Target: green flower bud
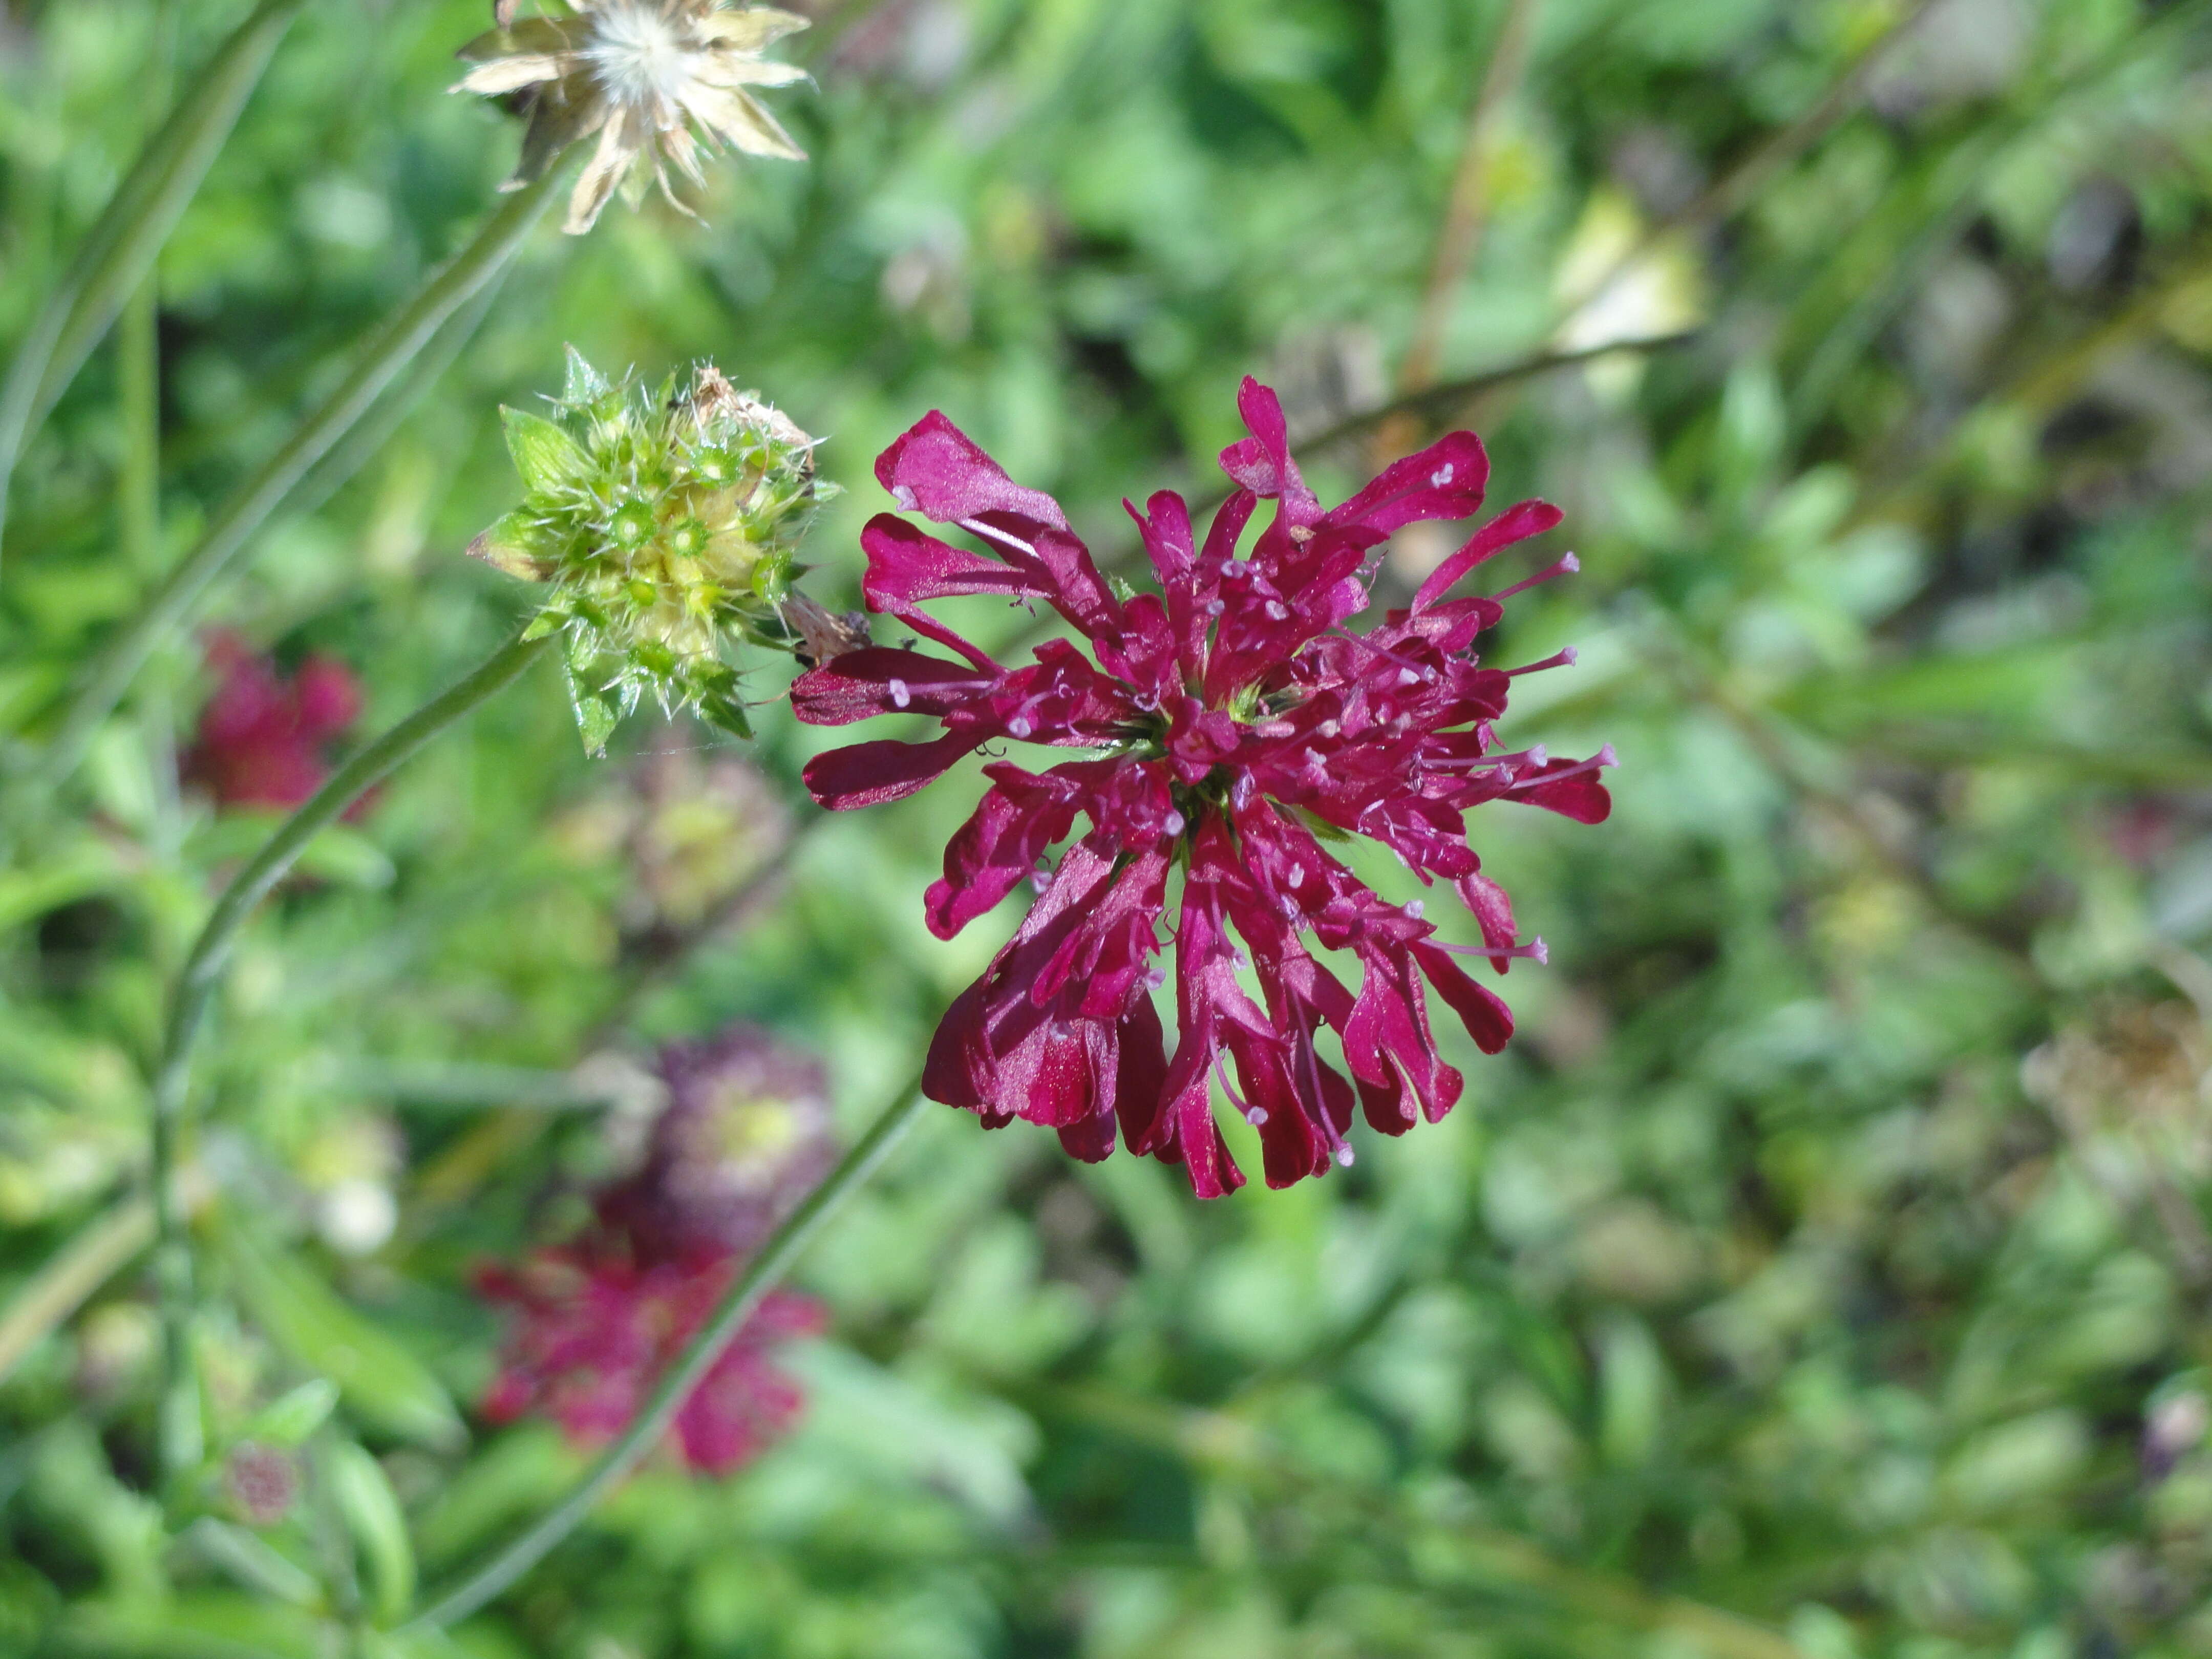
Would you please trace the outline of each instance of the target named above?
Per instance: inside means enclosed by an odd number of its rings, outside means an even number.
[[[526,487],[525,501],[477,537],[469,551],[507,574],[552,586],[533,633],[565,632],[573,700],[587,749],[600,753],[615,725],[649,690],[666,712],[684,706],[723,728],[750,736],[735,671],[721,659],[726,644],[741,638],[787,650],[810,629],[787,617],[794,549],[830,488],[816,481],[811,439],[784,416],[703,364],[682,392],[673,379],[652,393],[629,380],[612,383],[570,350],[568,384],[550,419],[510,409],[502,411],[510,452]]]

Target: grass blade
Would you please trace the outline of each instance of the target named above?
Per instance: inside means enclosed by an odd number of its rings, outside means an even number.
[[[0,388],[0,545],[4,544],[7,488],[21,451],[141,283],[219,153],[284,33],[306,0],[264,0],[194,79],[191,92],[149,140],[61,281],[33,320]]]

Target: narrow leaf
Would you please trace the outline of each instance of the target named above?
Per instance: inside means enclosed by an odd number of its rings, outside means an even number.
[[[337,1386],[325,1378],[317,1378],[294,1389],[253,1415],[246,1424],[240,1437],[288,1449],[299,1447],[328,1419],[340,1398]]]
[[[535,529],[530,515],[520,508],[507,514],[478,535],[466,550],[469,556],[480,560],[508,575],[530,581],[544,581],[553,574],[553,563],[537,551]]]
[[[251,1237],[233,1218],[218,1231],[222,1253],[242,1304],[274,1343],[297,1363],[329,1378],[359,1419],[398,1437],[443,1449],[459,1445],[466,1437],[459,1416],[445,1389],[410,1351],[339,1297],[310,1268],[278,1246]]]
[[[4,533],[7,488],[21,450],[120,312],[126,297],[137,289],[222,147],[282,37],[305,0],[264,0],[192,82],[188,94],[147,143],[66,272],[38,314],[0,387],[0,535]]]
[[[556,423],[524,410],[501,406],[501,413],[506,440],[515,465],[530,491],[547,491],[581,479],[590,471],[590,459],[577,441]]]
[[[267,1541],[246,1528],[209,1516],[203,1516],[184,1530],[178,1546],[223,1572],[243,1587],[301,1607],[314,1607],[323,1600],[321,1587],[307,1571],[278,1552]]]
[[[580,738],[586,754],[597,759],[605,756],[607,743],[619,722],[621,710],[617,698],[594,683],[585,669],[573,661],[568,665],[568,681],[572,705]]]
[[[414,1597],[416,1575],[415,1559],[404,1510],[380,1464],[359,1445],[346,1441],[332,1447],[327,1467],[334,1494],[367,1563],[379,1616],[388,1624],[404,1615]]]

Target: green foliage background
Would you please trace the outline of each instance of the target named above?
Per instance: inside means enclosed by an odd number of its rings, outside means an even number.
[[[1583,653],[1515,702],[1513,741],[1619,746],[1616,815],[1599,830],[1492,808],[1475,842],[1553,957],[1507,981],[1523,1030],[1456,1111],[1325,1181],[1199,1206],[1156,1164],[1073,1165],[1044,1135],[937,1112],[802,1267],[835,1328],[795,1356],[812,1408],[797,1437],[726,1483],[652,1466],[492,1613],[407,1652],[883,1659],[1593,1655],[1944,1658],[2212,1653],[2212,1451],[2206,1449],[2212,1040],[2212,23],[2203,0],[1945,0],[1869,64],[1907,9],[1887,0],[1528,0],[1525,66],[1487,106],[1473,265],[1442,293],[1445,380],[1565,346],[1692,329],[1687,340],[1431,404],[1491,442],[1498,497],[1559,501],[1584,573],[1516,608],[1498,659]],[[581,1467],[548,1428],[476,1420],[497,1325],[467,1290],[472,1266],[557,1235],[607,1151],[598,1115],[532,1109],[495,1064],[549,1073],[744,1017],[822,1053],[853,1133],[909,1076],[939,1009],[988,959],[993,928],[931,940],[919,896],[973,792],[955,781],[886,811],[825,820],[795,787],[813,735],[775,708],[784,666],[750,676],[769,796],[726,858],[781,871],[723,931],[640,933],[618,819],[641,754],[726,748],[707,732],[634,721],[604,763],[582,758],[555,674],[537,674],[403,774],[252,926],[204,1061],[207,1384],[220,1435],[270,1435],[339,1388],[312,1504],[256,1569],[165,1534],[149,1492],[155,1372],[143,1261],[125,1260],[0,1383],[0,1650],[230,1656],[402,1651],[363,1623],[505,1536]],[[697,226],[655,204],[574,241],[540,233],[453,365],[353,474],[264,533],[214,615],[284,659],[331,652],[360,673],[375,730],[479,660],[528,599],[459,550],[518,496],[495,410],[558,388],[562,344],[652,377],[708,356],[826,439],[812,591],[852,604],[877,449],[937,406],[1121,557],[1121,496],[1207,484],[1243,372],[1273,377],[1308,432],[1382,404],[1413,336],[1504,0],[823,0],[800,48],[821,88],[776,99],[811,161],[717,168]],[[0,731],[34,746],[65,678],[389,309],[484,215],[517,137],[495,108],[443,93],[483,0],[313,0],[161,260],[159,546],[137,546],[118,504],[133,445],[113,347],[96,356],[25,458],[0,570]],[[0,1310],[63,1249],[133,1218],[163,988],[222,877],[265,829],[178,791],[174,756],[206,687],[191,641],[174,641],[100,736],[62,819],[14,845],[0,878]],[[0,16],[0,341],[16,338],[167,97],[246,8],[16,0]],[[400,1206],[392,1242],[354,1257],[317,1236],[313,1194],[343,1177],[383,1182]],[[1366,434],[1308,454],[1324,495],[1356,485],[1375,457]],[[405,1527],[363,1527],[354,1446],[374,1452]]]

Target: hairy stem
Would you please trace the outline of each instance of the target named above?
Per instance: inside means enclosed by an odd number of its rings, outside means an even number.
[[[927,1104],[917,1076],[901,1091],[857,1144],[754,1255],[660,1381],[643,1409],[573,1490],[531,1527],[410,1622],[406,1630],[420,1632],[447,1626],[484,1607],[521,1577],[576,1528],[604,1497],[655,1448],[687,1400],[775,1284],[840,1204],[866,1182]]]
[[[473,673],[364,748],[276,831],[227,887],[196,939],[173,986],[162,1051],[154,1085],[153,1188],[157,1208],[157,1278],[161,1301],[167,1384],[164,1395],[164,1462],[173,1470],[196,1462],[179,1403],[190,1392],[187,1351],[192,1291],[191,1255],[183,1205],[173,1178],[190,1090],[192,1048],[246,919],[323,830],[443,731],[507,687],[555,644],[557,635],[520,637],[503,647]]]
[[[552,198],[558,169],[514,196],[485,222],[472,241],[380,330],[347,378],[215,514],[197,544],[164,578],[137,616],[107,641],[83,673],[43,757],[33,769],[33,787],[56,787],[73,772],[91,739],[155,648],[188,620],[208,588],[224,574],[254,535],[325,456],[340,443],[442,328],[510,264]]]
[[[279,41],[306,0],[264,0],[193,79],[192,91],[148,141],[64,275],[31,324],[0,386],[0,533],[4,533],[7,488],[22,447],[149,271],[156,256],[223,145]]]

